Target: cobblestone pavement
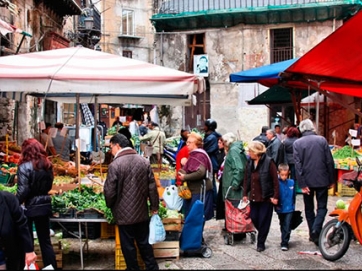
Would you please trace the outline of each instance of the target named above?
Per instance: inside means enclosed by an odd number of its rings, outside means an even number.
[[[319,255],[300,254],[299,252],[312,251],[319,252],[318,247],[309,241],[308,228],[305,219],[297,229],[292,232],[288,251],[281,251],[280,246],[280,234],[278,216],[274,213],[271,229],[266,244],[266,250],[260,253],[256,251],[256,245],[250,242],[250,235],[248,234],[247,238],[241,241],[234,241],[234,245],[226,245],[224,241],[224,232],[222,232],[224,221],[216,221],[214,218],[206,223],[204,231],[204,237],[207,244],[212,249],[213,255],[209,258],[205,258],[201,256],[187,257],[180,256],[179,259],[158,259],[160,270],[192,269],[207,270],[213,269],[217,270],[248,269],[260,270],[273,269],[322,269],[332,270],[347,269],[360,269],[362,265],[362,257],[359,256],[362,252],[362,247],[356,242],[352,240],[349,250],[340,260],[333,262],[328,261]],[[104,270],[115,269],[115,240],[96,239],[89,241],[89,251],[84,256],[84,269],[90,270],[91,269]],[[63,270],[80,270],[79,245],[78,239],[65,239],[70,245],[70,252],[67,254],[63,254]],[[345,197],[329,196],[328,211],[334,210],[335,202],[341,198],[348,201],[352,197]],[[297,209],[302,210],[304,215],[304,209],[302,199],[302,195],[297,194]],[[326,221],[331,219],[327,214]]]

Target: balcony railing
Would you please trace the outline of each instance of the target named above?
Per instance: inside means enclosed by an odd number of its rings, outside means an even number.
[[[229,12],[246,10],[244,11],[263,10],[278,9],[292,7],[314,7],[321,6],[338,5],[361,4],[361,0],[301,0],[197,0],[199,1],[191,0],[170,0],[166,1],[159,1],[158,5],[154,5],[157,10],[155,10],[155,14],[177,14],[197,12],[209,12],[226,10]]]
[[[51,0],[41,0],[39,1],[43,1],[45,5],[52,9],[57,14],[62,15],[60,16],[71,15],[79,15],[81,12],[81,0],[55,0],[57,1]]]
[[[254,25],[306,22],[322,22],[333,19],[342,20],[346,20],[362,8],[362,0],[168,0],[164,1],[160,0],[156,0],[153,7],[154,13],[151,20],[157,32],[167,31],[186,30],[205,28],[221,28],[231,27],[239,24]]]
[[[78,29],[86,29],[86,21],[90,19],[93,20],[93,24],[91,28],[91,29],[100,30],[101,30],[101,15],[97,8],[94,6],[91,8],[85,8],[82,10],[82,14],[79,16],[78,25]]]

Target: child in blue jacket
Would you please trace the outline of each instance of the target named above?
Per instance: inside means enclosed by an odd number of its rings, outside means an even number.
[[[279,181],[279,199],[278,203],[275,207],[275,210],[278,215],[281,233],[281,250],[286,252],[289,248],[289,243],[291,231],[291,221],[293,214],[294,209],[295,211],[295,199],[294,180],[288,179],[289,175],[289,168],[288,164],[281,163],[278,167]]]

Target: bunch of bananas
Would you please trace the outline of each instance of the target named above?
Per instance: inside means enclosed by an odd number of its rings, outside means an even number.
[[[183,182],[183,185],[179,186],[178,187],[178,194],[181,198],[186,199],[191,199],[192,195],[190,189],[188,187],[186,182]]]

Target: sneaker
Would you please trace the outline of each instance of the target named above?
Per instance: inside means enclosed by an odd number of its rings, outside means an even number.
[[[283,251],[288,251],[288,247],[284,246],[282,246],[281,249]]]

